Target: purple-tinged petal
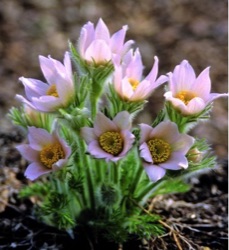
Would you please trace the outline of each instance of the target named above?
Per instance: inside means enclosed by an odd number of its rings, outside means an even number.
[[[149,140],[150,138],[150,133],[152,132],[153,128],[150,126],[146,124],[139,124],[140,130],[140,139],[139,143],[142,144],[144,142]]]
[[[60,98],[59,98],[52,96],[42,96],[38,99],[39,98],[32,98],[32,101],[37,110],[39,110],[43,112],[53,112],[55,111],[63,105]]]
[[[117,131],[118,129],[118,128],[113,121],[112,121],[103,114],[104,113],[99,112],[96,117],[94,124],[94,132],[97,137],[98,137],[102,134],[108,131]]]
[[[101,18],[100,18],[96,26],[95,31],[95,39],[102,40],[106,41],[107,44],[109,44],[110,38],[110,34],[108,29],[106,25]]]
[[[189,150],[193,144],[194,144],[195,140],[194,138],[186,134],[180,134],[180,136],[178,137],[176,142],[172,144],[172,150],[183,154],[185,155]]]
[[[152,131],[149,136],[152,138],[159,138],[165,141],[170,144],[171,144],[175,143],[180,136],[177,125],[173,122],[167,121],[166,121],[159,123]]]
[[[93,141],[97,139],[97,137],[94,133],[94,128],[84,127],[82,128],[81,129],[81,135],[86,142],[88,144]]]
[[[122,27],[122,29],[112,35],[110,41],[110,47],[112,52],[116,54],[120,54],[122,50],[123,46],[126,33],[126,32],[128,28],[128,26],[126,25]]]
[[[82,57],[84,57],[85,52],[88,47],[93,40],[95,35],[94,32],[94,24],[90,22],[86,23],[81,30],[78,42],[78,46],[79,52]]]
[[[64,60],[64,65],[66,70],[67,76],[70,78],[68,79],[72,79],[72,67],[70,54],[67,50],[67,52],[65,52],[64,58],[63,62]]]
[[[127,130],[131,128],[132,122],[131,124],[131,119],[130,114],[126,111],[121,111],[123,112],[119,112],[114,118],[113,121],[117,126],[120,130],[124,130],[128,129]]]
[[[125,130],[121,132],[122,138],[123,136],[124,143],[122,152],[117,156],[122,157],[126,155],[126,154],[131,148],[134,142],[135,138],[135,137],[129,130]]]
[[[56,83],[56,77],[57,73],[55,67],[54,61],[49,58],[47,58],[43,56],[39,56],[40,66],[43,74],[49,84],[51,85]]]
[[[152,182],[156,182],[157,181],[163,177],[164,177],[164,176],[166,172],[166,170],[156,165],[151,164],[143,163],[144,168],[149,178]]]
[[[155,56],[154,59],[155,61],[153,66],[150,72],[145,79],[146,80],[151,81],[149,82],[154,83],[157,77],[158,73],[158,61],[159,61],[157,56]]]
[[[55,141],[51,134],[50,134],[44,129],[33,127],[29,127],[28,130],[29,131],[28,138],[30,145],[31,148],[35,150],[42,150],[43,147],[49,144],[53,144]]]
[[[49,173],[53,170],[46,168],[40,164],[36,162],[32,163],[27,167],[27,168],[25,172],[25,176],[32,181],[36,179],[42,175]]]
[[[30,78],[20,77],[19,79],[23,84],[25,88],[26,97],[27,97],[30,102],[32,98],[33,97],[38,97],[42,95],[45,95],[48,89],[49,85],[39,80],[34,79]]]
[[[146,161],[146,162],[153,163],[152,155],[151,155],[150,151],[146,142],[145,142],[141,144],[139,148],[140,152],[140,157]]]
[[[210,67],[207,67],[206,69],[202,71],[195,81],[193,82],[192,87],[194,93],[198,93],[198,96],[202,98],[205,102],[206,101],[209,95],[211,88],[211,82],[209,74],[209,71]]]
[[[195,73],[191,65],[185,60],[183,60],[180,65],[175,67],[174,73],[172,74],[173,82],[173,94],[175,94],[181,91],[186,90],[186,91],[192,89],[192,85],[196,78]]]
[[[158,164],[161,167],[165,169],[174,170],[184,169],[188,168],[188,161],[186,157],[182,154],[178,152],[173,152],[169,159],[166,162]]]
[[[144,66],[143,65],[141,55],[138,48],[137,48],[135,52],[132,51],[134,50],[130,50],[124,57],[123,61],[125,72],[125,76],[127,76],[129,78],[135,79],[140,81],[141,80]],[[126,68],[125,66],[126,63]]]
[[[206,106],[206,104],[203,99],[199,98],[200,97],[196,97],[191,100],[190,101],[187,105],[187,113],[185,112],[184,114],[197,114],[203,110]]]
[[[104,40],[94,40],[86,50],[85,53],[84,58],[85,56],[85,60],[91,61],[93,60],[97,62],[102,62],[111,60],[112,56],[112,55],[111,51],[109,47],[105,42]]]
[[[65,166],[68,162],[68,160],[66,159],[61,159],[59,160],[55,163],[53,164],[52,169],[54,171],[56,171],[60,169]]]
[[[39,152],[33,149],[28,145],[26,144],[22,144],[24,145],[20,145],[16,147],[16,148],[25,159],[32,162],[38,162],[39,160]]]
[[[88,150],[87,150],[90,154],[96,158],[109,158],[109,159],[115,156],[113,156],[113,155],[106,152],[102,149],[98,143],[98,141],[94,141],[90,142],[88,146]]]
[[[56,135],[53,136],[57,138],[54,139],[57,139],[57,143],[58,141],[61,145],[65,155],[65,159],[69,158],[71,154],[71,147],[69,146],[68,145],[64,139],[60,138]]]
[[[213,99],[214,100],[221,97],[228,97],[228,93],[221,93],[223,94],[215,93],[211,93],[210,95],[209,93],[208,100],[206,102],[207,105],[211,103],[212,101],[213,103]]]
[[[16,99],[20,102],[21,102],[27,105],[31,108],[35,110],[37,110],[36,106],[32,103],[30,102],[22,96],[20,95],[16,95]]]
[[[162,75],[156,80],[154,86],[155,84],[155,88],[159,87],[160,85],[168,81],[169,78],[167,76],[163,75]]]
[[[138,85],[130,99],[131,101],[135,101],[144,100],[149,97],[152,93],[154,89],[154,83],[150,83],[149,81],[145,80],[143,80],[143,81],[138,84],[140,85]]]

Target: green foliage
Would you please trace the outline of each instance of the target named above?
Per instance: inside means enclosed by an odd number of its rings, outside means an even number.
[[[177,125],[181,133],[186,133],[192,128],[199,122],[202,120],[206,120],[210,118],[210,112],[212,108],[212,106],[211,104],[209,105],[199,113],[194,115],[186,116],[182,115],[179,111],[174,108],[170,102],[165,102],[165,107],[166,115],[170,121],[175,122]]]
[[[49,182],[35,182],[27,186],[25,186],[20,190],[19,195],[20,198],[28,198],[33,196],[40,197],[42,198],[47,196],[50,191],[51,186]]]
[[[171,179],[168,177],[162,181],[154,191],[152,197],[154,197],[158,195],[170,194],[175,193],[181,193],[186,192],[190,190],[190,185],[184,182],[183,180],[179,179]]]
[[[128,233],[137,235],[140,239],[149,239],[153,236],[158,236],[163,234],[164,233],[163,226],[158,222],[160,219],[161,218],[157,215],[151,214],[145,214],[141,215],[135,215],[129,219],[127,226]]]
[[[117,113],[121,112],[122,111],[127,111],[134,117],[141,111],[142,111],[147,101],[137,101],[133,102],[126,100],[124,100],[120,97],[119,96],[115,90],[113,85],[112,84],[108,84],[108,92],[106,95],[107,98],[109,102],[108,101],[109,108],[105,108],[104,112],[108,117],[112,118],[117,115]]]

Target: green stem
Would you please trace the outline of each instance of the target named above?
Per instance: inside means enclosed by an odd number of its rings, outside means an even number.
[[[137,165],[137,171],[135,173],[134,179],[132,180],[132,184],[129,190],[129,192],[130,194],[134,194],[135,190],[139,189],[137,187],[142,177],[143,172],[143,168],[139,162]]]
[[[81,164],[81,168],[83,169],[84,167],[85,171],[85,179],[86,179],[84,187],[84,192],[83,197],[86,197],[84,198],[89,199],[89,207],[93,209],[95,208],[95,204],[94,187],[94,182],[92,177],[92,173],[93,165],[94,165],[92,161],[89,161],[87,155],[85,154],[85,150],[86,151],[84,142],[79,138],[78,137],[78,142],[80,153],[80,158],[82,159]],[[86,203],[87,205],[87,202]]]
[[[135,199],[136,201],[137,202],[143,205],[144,205],[147,200],[151,195],[152,197],[153,192],[157,190],[163,181],[157,181],[156,183],[152,183],[148,185],[144,188],[141,191],[137,196]]]

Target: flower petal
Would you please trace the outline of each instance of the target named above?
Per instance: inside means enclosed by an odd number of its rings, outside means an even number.
[[[150,133],[152,132],[153,128],[150,126],[146,124],[142,124],[144,123],[140,124],[139,123],[140,131],[140,139],[139,143],[142,144],[144,142],[148,141],[150,138]]]
[[[24,174],[26,177],[32,181],[36,179],[42,175],[52,172],[50,171],[53,171],[44,167],[40,164],[36,162],[33,163],[31,163],[27,168]]]
[[[176,142],[172,144],[172,150],[183,154],[185,155],[191,147],[194,144],[195,140],[194,138],[186,134],[180,134],[180,136],[178,137]]]
[[[122,152],[117,156],[120,157],[124,157],[131,148],[134,142],[135,138],[135,136],[128,130],[124,130],[126,131],[121,131],[121,135],[123,136],[124,143]]]
[[[106,42],[108,45],[110,41],[110,35],[108,27],[106,25],[102,19],[100,18],[96,26],[95,31],[95,39],[107,41]]]
[[[157,181],[163,177],[165,175],[166,171],[165,169],[160,167],[156,165],[151,164],[143,163],[144,168],[149,178],[152,182],[156,182]]]
[[[192,85],[193,91],[194,93],[198,93],[198,96],[202,98],[202,99],[206,101],[208,98],[211,88],[211,82],[209,74],[209,71],[210,67],[207,67],[206,69],[202,71],[195,81],[194,81]]]
[[[85,60],[91,61],[95,60],[93,61],[97,62],[97,63],[111,60],[112,56],[111,50],[110,49],[107,43],[106,44],[104,40],[94,40],[89,46],[86,50],[85,53],[84,58],[85,56]]]
[[[119,112],[114,118],[113,121],[117,126],[120,130],[127,130],[131,128],[132,122],[131,124],[131,119],[130,114],[126,111],[121,111],[123,112]]]
[[[140,152],[140,157],[146,161],[146,162],[153,163],[152,155],[151,154],[146,142],[145,142],[141,144],[139,148]]]
[[[94,132],[97,137],[98,137],[102,134],[109,131],[117,131],[118,129],[118,128],[115,123],[105,116],[103,113],[99,112],[96,117],[94,124]]]
[[[39,80],[34,79],[30,78],[20,77],[19,79],[23,84],[25,88],[26,97],[27,97],[30,102],[32,99],[32,97],[40,97],[41,95],[45,95],[48,89],[49,85]]]
[[[27,144],[22,144],[24,145],[20,145],[16,147],[17,149],[23,157],[27,160],[32,162],[36,162],[39,161],[39,152],[33,149]]]
[[[33,127],[29,127],[28,130],[29,131],[28,138],[31,148],[35,150],[39,150],[39,151],[45,146],[48,144],[53,144],[55,141],[51,134],[50,134],[44,129]]]
[[[94,133],[94,128],[84,127],[82,128],[81,129],[81,136],[83,137],[87,144],[88,144],[92,141],[96,140],[97,138],[97,137]]]
[[[187,159],[182,153],[178,152],[173,152],[169,159],[166,162],[158,164],[161,167],[165,169],[175,170],[184,169],[188,168],[188,161]]]
[[[110,159],[114,157],[113,155],[106,152],[102,149],[98,143],[98,141],[93,141],[91,142],[90,142],[88,146],[88,150],[87,150],[90,154],[96,158],[103,158]]]

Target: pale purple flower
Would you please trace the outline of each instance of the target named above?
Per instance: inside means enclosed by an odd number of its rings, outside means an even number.
[[[17,146],[18,150],[25,159],[32,163],[27,167],[25,172],[25,176],[32,181],[43,175],[60,169],[67,164],[69,156],[71,155],[71,150],[64,140],[58,136],[56,132],[54,132],[51,134],[44,129],[33,127],[28,128],[29,133],[28,134],[28,138],[29,144],[24,144]]]
[[[220,97],[225,97],[229,95],[225,93],[223,94],[214,93],[210,93],[211,89],[211,82],[209,74],[209,67],[203,70],[197,78],[194,71],[194,70],[187,60],[183,60],[180,65],[177,65],[172,73],[171,71],[168,75],[169,77],[169,91],[164,94],[167,101],[171,102],[173,106],[183,114],[186,115],[190,115],[197,114],[204,110],[206,106],[210,104],[213,100]]]
[[[41,81],[36,79],[21,77],[19,79],[23,84],[25,88],[25,92],[27,99],[20,95],[16,95],[17,99],[18,99],[32,108],[39,111],[44,112],[51,112],[55,111],[59,108],[65,107],[69,105],[72,100],[74,96],[74,87],[72,74],[72,70],[70,56],[68,52],[66,52],[64,58],[64,64],[50,57],[47,58],[39,55],[40,66],[47,83]]]
[[[103,63],[111,60],[114,61],[119,62],[122,57],[129,49],[133,42],[134,41],[130,40],[125,43],[124,42],[125,37],[127,29],[128,29],[127,25],[123,26],[122,29],[115,33],[111,36],[108,28],[102,19],[100,18],[95,28],[93,23],[89,22],[82,27],[78,43],[78,48],[80,56],[85,60],[89,62]]]
[[[184,169],[188,168],[188,161],[185,155],[186,155],[189,150],[194,142],[194,138],[186,134],[179,133],[177,125],[174,123],[169,121],[165,121],[160,123],[154,128],[146,124],[140,124],[141,135],[140,136],[140,146],[139,148],[140,152],[140,156],[143,160],[143,165],[146,172],[148,176],[151,181],[155,182],[162,178],[166,173],[166,169],[173,170],[177,170]]]
[[[131,120],[130,115],[127,111],[122,111],[115,116],[113,120],[111,120],[104,115],[101,111],[97,116],[95,120],[93,128],[87,127],[83,127],[81,130],[81,134],[84,139],[88,145],[87,151],[96,158],[104,158],[108,161],[117,161],[125,156],[132,146],[135,138],[133,134],[130,132],[131,126]]]
[[[113,81],[114,87],[116,91],[122,99],[130,101],[141,101],[147,99],[158,86],[167,81],[168,78],[166,76],[162,76],[157,79],[158,71],[158,58],[155,56],[154,58],[155,62],[149,74],[143,79],[143,68],[144,68],[139,50],[137,48],[135,52],[131,48],[124,57],[121,65],[115,65],[115,68],[113,77]]]

